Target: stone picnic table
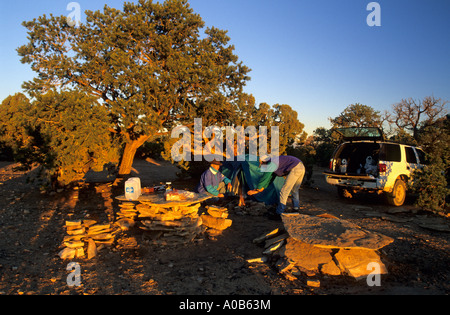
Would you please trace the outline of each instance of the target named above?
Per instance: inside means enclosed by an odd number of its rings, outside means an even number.
[[[175,201],[167,201],[163,193],[154,193],[150,194],[146,194],[142,195],[136,200],[129,200],[125,198],[125,195],[118,196],[114,199],[124,202],[132,202],[143,203],[150,206],[155,206],[163,208],[170,208],[182,206],[189,206],[195,204],[200,203],[214,197],[212,194],[206,194],[208,193],[200,194],[196,193],[194,198],[189,198],[185,200]]]
[[[194,194],[193,197],[178,201],[167,201],[163,193],[142,194],[137,200],[127,200],[124,194],[115,198],[122,203],[119,204],[120,210],[117,214],[118,221],[131,223],[133,227],[136,222],[139,228],[144,231],[144,239],[152,244],[165,246],[166,245],[174,245],[185,244],[194,240],[196,236],[203,232],[202,221],[198,213],[202,202],[214,197],[212,194]]]

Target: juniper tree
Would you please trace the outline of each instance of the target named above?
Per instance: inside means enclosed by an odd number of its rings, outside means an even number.
[[[77,89],[98,99],[98,108],[102,107],[113,125],[110,130],[121,136],[125,142],[118,175],[129,175],[136,150],[145,142],[157,138],[177,125],[191,123],[194,117],[213,116],[217,122],[224,118],[231,119],[237,115],[236,104],[247,80],[249,69],[238,60],[226,31],[212,27],[204,29],[204,23],[200,15],[194,13],[186,0],[168,0],[163,3],[141,0],[137,3],[124,3],[122,10],[105,6],[102,11],[85,11],[86,22],[77,27],[71,27],[64,16],[42,16],[22,24],[28,29],[28,43],[17,49],[23,63],[28,63],[37,74],[33,80],[24,83],[23,88],[33,97],[56,87],[61,90]]]
[[[345,108],[343,112],[338,116],[334,118],[328,118],[333,128],[348,127],[382,127],[383,121],[379,111],[375,110],[370,106],[357,103],[356,104],[352,104]]]
[[[108,132],[111,126],[106,109],[98,105],[96,98],[77,91],[58,92],[51,90],[46,93],[37,95],[36,99],[30,102],[26,96],[20,93],[6,98],[0,106],[0,139],[13,148],[15,160],[22,163],[24,169],[30,168],[34,163],[42,166],[44,171],[42,175],[50,180],[53,185],[59,184],[63,186],[82,179],[88,170],[101,171],[106,163],[118,161],[119,155],[118,145],[119,139]]]

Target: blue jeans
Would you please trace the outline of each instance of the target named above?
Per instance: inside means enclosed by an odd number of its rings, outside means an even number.
[[[297,166],[292,169],[287,176],[284,184],[280,192],[280,201],[276,211],[278,214],[282,214],[284,212],[288,198],[292,191],[293,207],[295,208],[299,208],[299,189],[303,180],[305,173],[305,167],[301,161]]]

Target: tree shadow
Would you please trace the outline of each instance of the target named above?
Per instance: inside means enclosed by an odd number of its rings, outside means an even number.
[[[0,262],[2,273],[0,284],[0,291],[9,294],[26,294],[30,292],[36,294],[70,294],[79,291],[74,291],[67,286],[66,279],[69,272],[65,269],[70,261],[63,260],[57,255],[62,248],[64,237],[66,233],[64,225],[67,220],[91,219],[101,223],[114,222],[114,198],[115,194],[109,182],[97,182],[83,183],[75,186],[48,192],[40,191],[40,184],[37,178],[39,170],[36,168],[30,171],[14,171],[15,163],[3,162],[0,165],[0,193],[6,198],[0,198],[0,224],[2,228],[0,232]],[[87,262],[83,259],[73,259],[82,265]]]

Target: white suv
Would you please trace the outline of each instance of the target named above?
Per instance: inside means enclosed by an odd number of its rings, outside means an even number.
[[[352,194],[362,190],[369,191],[374,191],[380,194],[384,194],[389,204],[396,206],[403,205],[406,195],[407,183],[412,180],[412,174],[417,168],[422,168],[425,162],[425,153],[417,147],[384,141],[383,132],[378,128],[342,128],[336,130],[343,138],[345,142],[338,146],[331,158],[329,170],[324,172],[327,183],[336,186],[340,196],[350,198]]]

